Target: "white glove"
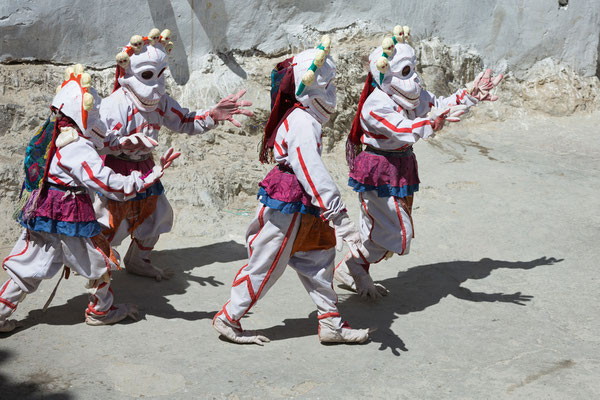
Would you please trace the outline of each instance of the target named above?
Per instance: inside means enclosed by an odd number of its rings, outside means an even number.
[[[158,142],[142,133],[136,133],[129,136],[119,138],[119,145],[121,149],[130,152],[134,152],[140,150],[151,150],[158,145]]]
[[[335,229],[336,241],[336,248],[339,252],[342,248],[342,241],[347,243],[352,256],[356,258],[361,258],[361,253],[363,257],[367,257],[368,253],[362,244],[360,238],[360,234],[346,212],[342,211],[335,217],[332,220]]]
[[[450,106],[443,108],[432,107],[430,113],[429,111],[428,117],[431,122],[433,131],[437,131],[443,128],[445,122],[459,122],[460,118],[469,108],[465,105],[457,105],[453,106]]]
[[[157,181],[164,175],[164,171],[162,167],[163,166],[155,165],[150,172],[146,176],[141,179],[144,183],[144,188],[147,188],[153,184]]]
[[[257,335],[250,331],[245,331],[240,328],[242,327],[235,326],[228,321],[222,319],[218,317],[214,319],[213,324],[214,329],[229,340],[235,343],[242,344],[249,344],[253,343],[262,346],[266,343],[271,342],[268,338],[262,335]]]
[[[178,158],[181,154],[180,152],[174,152],[174,148],[171,147],[164,153],[160,160],[160,164],[161,164],[163,170],[169,168],[174,160]]]

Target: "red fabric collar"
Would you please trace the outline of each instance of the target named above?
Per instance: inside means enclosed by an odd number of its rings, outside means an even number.
[[[275,68],[279,70],[287,67],[287,71],[281,81],[278,93],[265,128],[259,160],[264,163],[269,161],[269,149],[273,148],[277,131],[279,127],[291,112],[296,108],[302,107],[300,103],[296,101],[295,92],[295,83],[293,70],[292,57],[278,64]]]
[[[364,132],[362,128],[360,120],[363,106],[367,98],[374,91],[373,82],[373,76],[369,73],[361,94],[358,105],[356,114],[355,115],[350,132],[349,132],[346,144],[346,157],[348,165],[352,168],[355,157],[359,154],[362,149],[361,137],[363,136]]]

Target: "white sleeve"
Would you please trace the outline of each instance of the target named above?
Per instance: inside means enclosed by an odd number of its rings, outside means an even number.
[[[113,101],[109,101],[109,99],[105,99],[101,104],[99,109],[100,117],[106,126],[107,130],[105,139],[104,140],[104,148],[99,152],[102,154],[112,154],[117,155],[122,152],[120,147],[119,138],[127,136],[127,120],[129,113],[128,107],[118,104]]]
[[[466,89],[460,89],[453,94],[447,97],[442,97],[444,96],[437,97],[432,93],[428,91],[424,91],[421,101],[425,101],[429,104],[429,108],[433,107],[440,108],[445,108],[450,106],[461,105],[465,105],[469,107],[476,105],[478,102],[478,100],[471,96]]]
[[[361,121],[362,127],[376,139],[381,135],[380,139],[389,138],[408,144],[413,144],[420,138],[426,138],[433,133],[430,122],[428,118],[418,118],[411,119],[406,116],[405,112],[400,112],[384,108],[379,109],[363,109],[361,116]]]
[[[209,116],[208,110],[199,110],[191,112],[186,108],[181,107],[177,102],[169,96],[166,96],[167,100],[167,105],[165,111],[163,122],[166,127],[174,131],[190,134],[201,134],[215,127],[216,125],[215,121]]]
[[[108,167],[104,166],[102,160],[90,142],[80,137],[79,140],[56,150],[57,164],[77,182],[82,186],[94,191],[99,192],[110,199],[123,201],[135,196],[138,192],[142,192],[160,179],[155,174],[149,174],[148,179],[144,179],[139,171],[133,171],[128,177],[117,173]]]
[[[311,203],[322,210],[322,218],[329,220],[333,219],[341,212],[345,210],[345,206],[341,199],[340,193],[323,162],[318,150],[320,132],[315,132],[314,129],[308,129],[304,125],[300,127],[289,126],[292,134],[288,136],[288,161],[300,183],[305,190],[311,197]]]

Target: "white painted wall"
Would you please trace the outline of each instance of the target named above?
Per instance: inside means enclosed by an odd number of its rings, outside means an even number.
[[[187,82],[191,70],[199,66],[203,56],[210,52],[257,51],[270,55],[286,52],[292,46],[312,43],[316,29],[320,32],[345,29],[352,34],[365,29],[372,32],[389,31],[395,24],[410,25],[416,38],[437,36],[450,45],[458,43],[471,47],[482,55],[487,65],[506,66],[518,76],[539,60],[550,57],[573,68],[582,75],[591,76],[597,73],[600,26],[600,0],[570,0],[567,8],[559,9],[558,0],[466,0],[462,1],[420,0],[223,0],[149,0],[145,1],[89,0],[0,0],[0,61],[29,60],[63,63],[80,62],[98,67],[104,67],[114,64],[114,56],[133,34],[145,35],[152,27],[171,28],[176,45],[171,71],[178,84]]]

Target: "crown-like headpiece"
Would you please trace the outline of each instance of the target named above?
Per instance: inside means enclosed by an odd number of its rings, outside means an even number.
[[[395,48],[394,46],[398,43],[404,42],[407,43],[410,38],[410,29],[408,26],[404,26],[396,25],[393,30],[393,37],[387,37],[383,40],[382,45],[383,52],[381,58],[380,56],[376,63],[376,66],[380,73],[380,84],[383,81],[385,73],[389,67],[389,59],[393,54]]]
[[[75,64],[77,65],[67,67],[65,71],[64,80],[56,89],[56,94],[58,94],[62,88],[71,82],[75,82],[80,87],[82,95],[82,102],[81,106],[82,108],[81,112],[83,128],[87,130],[87,113],[93,108],[94,98],[92,94],[87,91],[91,86],[91,75],[85,72],[82,64]]]
[[[296,93],[297,96],[300,96],[303,91],[306,87],[311,85],[315,80],[315,74],[316,70],[322,66],[325,62],[326,57],[330,54],[331,39],[329,35],[323,35],[320,42],[316,48],[319,50],[316,54],[314,59],[311,65],[307,71],[302,77],[301,82]]]
[[[162,44],[168,55],[172,50],[174,45],[171,39],[171,31],[168,29],[163,30],[162,34],[157,28],[153,28],[145,38],[139,35],[133,35],[130,40],[129,45],[124,48],[122,52],[118,53],[116,57],[117,64],[122,68],[122,75],[129,65],[130,61],[129,57],[135,54],[139,54],[142,50],[144,45],[152,44],[153,45]]]

